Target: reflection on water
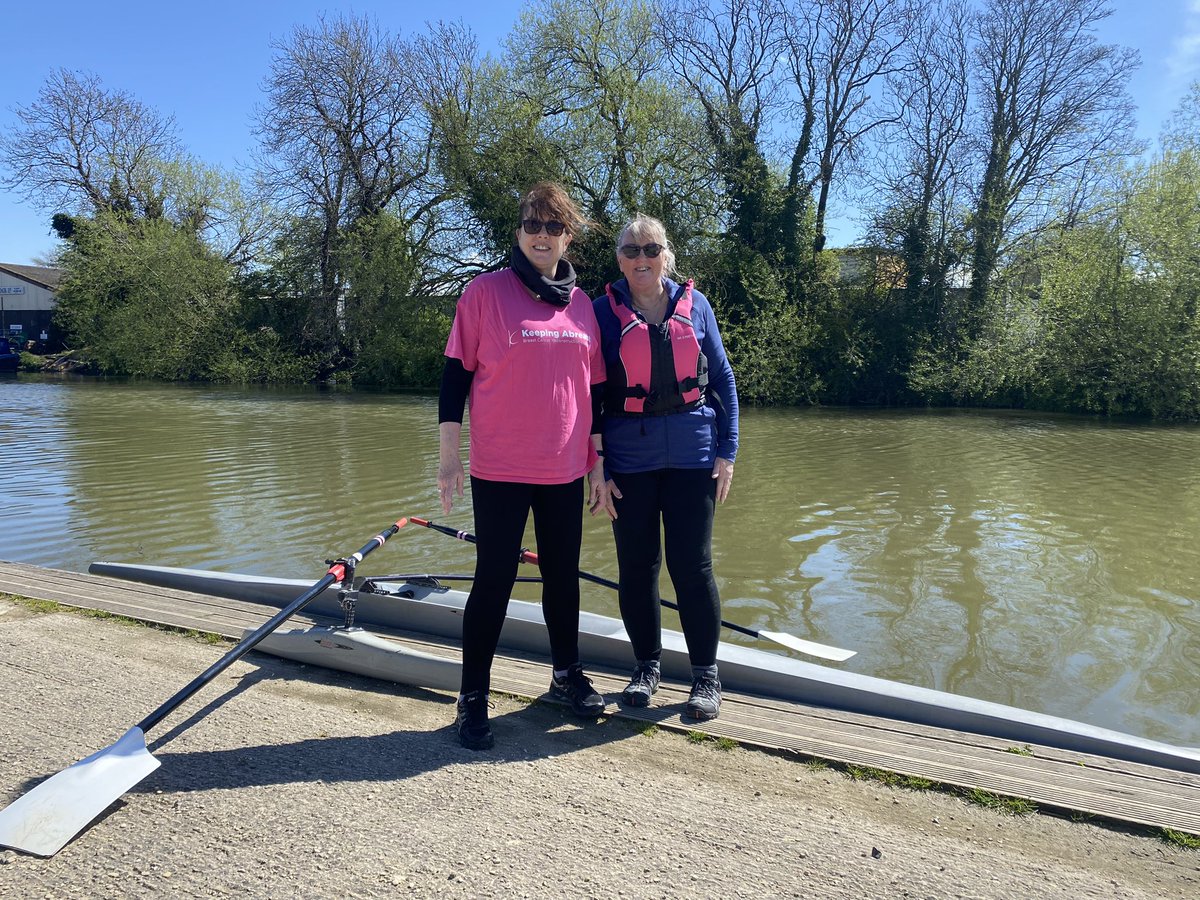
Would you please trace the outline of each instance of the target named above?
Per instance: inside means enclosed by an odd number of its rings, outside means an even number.
[[[1025,707],[1190,746],[1200,743],[1200,693],[1193,685],[1200,662],[1200,428],[1106,423],[1071,417],[995,412],[929,411],[747,410],[733,494],[716,518],[715,562],[728,620],[859,650],[847,669]],[[348,552],[401,514],[441,518],[436,503],[436,401],[429,397],[334,392],[45,381],[24,377],[0,383],[0,558],[81,571],[98,559],[320,578],[325,557]],[[439,534],[410,526],[364,565],[363,571],[471,572],[473,549]],[[615,578],[609,528],[590,518],[585,525],[584,569]],[[616,616],[615,596],[585,583],[586,608]],[[445,523],[471,529],[470,497]]]

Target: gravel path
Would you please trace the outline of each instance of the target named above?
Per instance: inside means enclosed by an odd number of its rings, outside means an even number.
[[[1015,818],[941,794],[893,789],[762,752],[696,744],[670,732],[641,733],[625,720],[580,724],[556,706],[494,697],[495,750],[477,754],[460,749],[447,726],[454,714],[450,696],[380,683],[253,654],[228,670],[148,736],[161,766],[52,859],[0,850],[0,897],[420,897],[1023,898],[1159,898],[1200,896],[1200,854],[1141,834],[1044,815]],[[8,803],[42,778],[109,744],[227,650],[174,634],[64,613],[38,614],[0,599],[0,752],[0,805]]]

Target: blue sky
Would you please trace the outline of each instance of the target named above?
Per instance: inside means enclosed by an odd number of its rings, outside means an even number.
[[[123,90],[162,113],[175,116],[184,147],[202,161],[231,168],[248,163],[255,143],[251,124],[272,55],[271,43],[286,38],[294,25],[313,25],[321,12],[349,11],[372,15],[385,29],[403,35],[422,30],[427,19],[460,19],[474,30],[485,49],[495,50],[516,21],[526,0],[459,0],[447,7],[409,2],[310,3],[305,0],[215,0],[194,4],[57,0],[53,2],[15,4],[5,13],[6,37],[0,56],[0,129],[7,133],[16,126],[15,108],[32,102],[50,72],[58,67],[94,73],[109,90]],[[1143,64],[1130,86],[1139,110],[1140,136],[1152,140],[1190,82],[1200,77],[1200,0],[1116,0],[1101,38],[1140,50]],[[31,265],[35,256],[47,256],[57,242],[48,232],[48,217],[13,194],[0,190],[0,262]],[[847,242],[856,236],[848,225],[834,242]]]

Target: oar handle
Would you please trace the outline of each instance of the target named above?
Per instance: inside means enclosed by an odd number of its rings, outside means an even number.
[[[324,577],[252,633],[244,638],[224,656],[145,718],[137,726],[144,734],[219,674],[251,650],[268,635],[329,587],[344,580],[348,569],[383,544],[406,524],[407,520],[402,518],[375,536],[359,550],[347,558],[334,562]]]
[[[469,532],[459,530],[418,517],[414,516],[408,518],[413,523],[439,532],[474,545],[478,543],[477,537]],[[536,566],[540,566],[537,554],[522,547],[519,556],[520,561]]]
[[[471,543],[477,543],[476,537],[471,533],[454,529],[416,516],[412,516],[408,519],[413,523]]]

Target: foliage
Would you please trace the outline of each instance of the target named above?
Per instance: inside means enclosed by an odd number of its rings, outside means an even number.
[[[513,242],[519,196],[534,180],[551,179],[564,183],[593,225],[574,238],[569,254],[585,291],[594,294],[619,275],[613,252],[616,229],[637,210],[657,215],[665,221],[683,258],[694,240],[716,227],[717,187],[696,139],[693,103],[665,77],[654,42],[647,40],[649,13],[647,6],[602,0],[555,0],[549,7],[526,11],[510,36],[502,59],[480,58],[474,39],[459,27],[439,25],[417,43],[425,62],[428,110],[436,138],[434,151],[445,194],[441,221],[463,223],[453,234],[463,239],[459,247],[444,247],[440,264],[464,276],[503,265]]]
[[[815,340],[813,328],[789,298],[773,268],[763,256],[751,252],[743,247],[737,253],[722,253],[722,259],[728,266],[712,290],[713,300],[727,352],[734,362],[739,400],[746,403],[767,404],[807,402],[813,400],[821,387],[821,378],[807,366],[807,350]],[[731,308],[725,300],[731,293],[742,298],[742,303]]]
[[[1189,849],[1200,849],[1200,837],[1188,833],[1166,828],[1161,830],[1160,837],[1166,843]]]
[[[1004,795],[973,787],[962,792],[965,799],[972,804],[994,810],[1001,813],[1014,816],[1026,816],[1037,812],[1039,807],[1033,802],[1024,798]]]
[[[846,774],[854,781],[871,781],[891,787],[912,790],[929,790],[935,787],[935,783],[930,780],[917,776],[911,776],[873,767],[855,765],[851,764],[846,767]]]
[[[841,285],[836,302],[826,304],[821,326],[823,338],[816,353],[826,380],[819,397],[825,402],[841,404],[864,403],[879,405],[893,404],[907,399],[905,377],[907,351],[904,324],[904,298],[900,290],[868,281]]]
[[[1200,263],[1194,249],[1200,226],[1200,159],[1193,150],[1168,154],[1133,177],[1131,193],[1118,221],[1066,234],[1046,256],[1045,308],[1041,316],[1044,333],[1040,370],[1049,373],[1049,389],[1039,392],[1064,408],[1113,414],[1132,413],[1167,418],[1200,417],[1200,321],[1196,318],[1200,291]]]
[[[240,329],[232,333],[210,365],[208,376],[213,381],[239,384],[256,383],[290,384],[311,382],[316,376],[318,368],[315,358],[296,354],[293,348],[282,341],[279,334],[269,327],[265,326],[255,331],[249,332]]]
[[[916,347],[907,375],[909,390],[929,404],[974,405],[1014,407],[1029,405],[1028,388],[1032,378],[1028,370],[1030,359],[1022,350],[1027,349],[1036,331],[1036,324],[1026,303],[1027,297],[1010,295],[990,313],[982,335],[950,344],[926,340]]]
[[[988,0],[978,21],[976,78],[980,94],[979,116],[987,142],[984,168],[971,221],[974,239],[969,309],[961,324],[968,338],[977,336],[986,323],[986,307],[993,274],[1001,263],[1002,249],[1022,219],[1031,228],[1045,212],[1056,185],[1074,176],[1077,184],[1084,184],[1086,169],[1112,152],[1129,152],[1137,146],[1132,140],[1132,109],[1125,86],[1138,62],[1135,50],[1099,44],[1094,27],[1112,11],[1095,0]]]
[[[480,60],[471,38],[444,26],[421,45],[430,71],[429,113],[436,137],[435,160],[447,187],[451,205],[462,210],[457,215],[472,222],[461,231],[467,246],[447,249],[449,266],[465,274],[500,267],[513,244],[519,198],[527,186],[541,179],[561,179],[563,173],[554,146],[537,130],[541,112],[533,101],[508,89],[509,75],[504,66],[492,60]],[[464,259],[473,249],[475,260]]]
[[[1200,225],[1200,158],[1191,150],[1167,151],[1150,165],[1127,174],[1123,195],[1110,214],[1098,214],[1094,221],[1046,235],[1022,254],[1020,268],[1011,268],[993,289],[987,327],[957,355],[929,345],[920,353],[912,369],[911,384],[929,400],[946,399],[953,402],[1016,405],[1077,412],[1193,419],[1200,417],[1200,264],[1193,247]]]
[[[0,144],[3,184],[47,211],[62,242],[59,320],[75,352],[106,373],[173,379],[284,381],[332,378],[385,387],[434,388],[456,295],[468,278],[506,263],[523,189],[546,177],[563,182],[593,223],[570,247],[582,288],[594,294],[617,275],[613,233],[638,210],[665,221],[683,278],[693,277],[714,305],[744,403],[985,404],[1185,419],[1200,418],[1200,84],[1172,116],[1153,161],[1130,168],[1128,81],[1133,52],[1099,43],[1096,25],[1110,13],[1102,0],[938,0],[921,8],[894,0],[552,0],[524,11],[498,58],[484,56],[466,25],[437,23],[402,40],[361,15],[328,15],[280,40],[264,88],[255,186],[187,155],[169,118],[82,72],[55,71]],[[871,237],[862,247],[822,251],[826,219],[855,194]]]
[[[401,222],[386,212],[358,220],[339,245],[340,267],[346,273],[348,288],[345,298],[346,337],[355,343],[353,377],[356,382],[388,387],[435,388],[441,375],[442,355],[451,322],[445,310],[452,307],[438,298],[415,296],[416,267],[410,240]]]
[[[267,237],[272,211],[264,199],[246,187],[239,178],[223,170],[205,165],[197,160],[182,155],[160,164],[166,190],[163,201],[164,216],[179,227],[194,232],[221,258],[241,268],[251,264]]]
[[[74,341],[88,346],[105,372],[173,380],[204,379],[235,327],[230,265],[209,251],[193,233],[177,228],[163,219],[134,219],[119,213],[109,213],[77,226],[71,245],[61,259],[68,273],[58,295],[57,320]]]

